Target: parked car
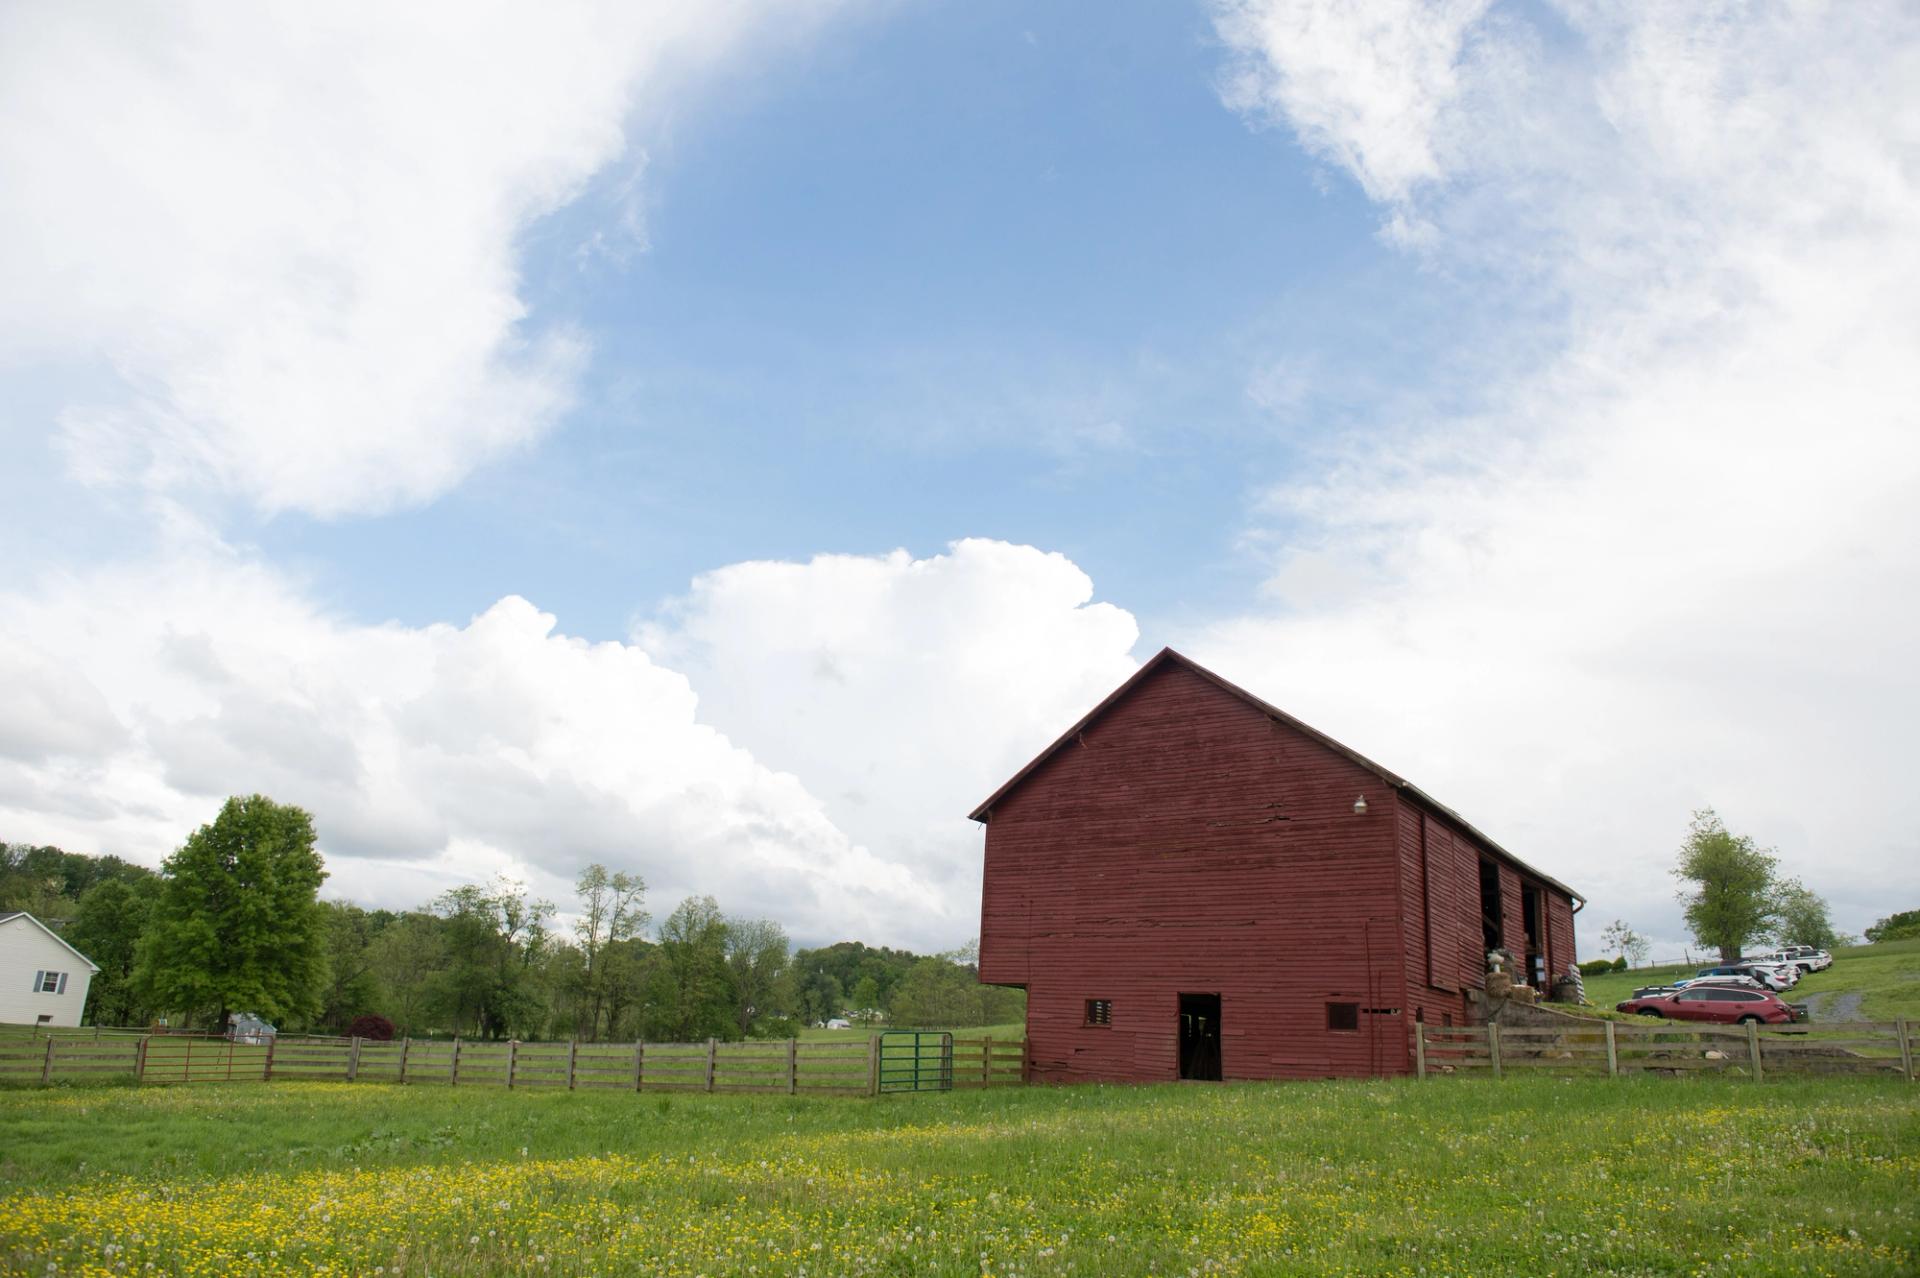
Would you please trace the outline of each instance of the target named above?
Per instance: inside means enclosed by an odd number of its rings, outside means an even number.
[[[1744,962],[1701,969],[1695,977],[1675,984],[1684,988],[1694,980],[1711,977],[1730,976],[1743,976],[1754,980],[1776,993],[1791,988],[1797,979],[1797,970],[1792,977],[1778,967],[1756,965]]]
[[[1832,956],[1825,951],[1807,946],[1787,946],[1770,954],[1761,956],[1757,961],[1772,961],[1793,964],[1806,975],[1832,966]]]
[[[1625,1000],[1616,1005],[1616,1011],[1655,1018],[1734,1024],[1760,1023],[1785,1024],[1796,1020],[1796,1012],[1771,992],[1715,986],[1682,989],[1671,994]]]
[[[1634,990],[1632,998],[1636,1000],[1675,993],[1680,987],[1676,985],[1668,984],[1641,987]]]
[[[1697,977],[1685,982],[1685,988],[1706,987],[1724,987],[1760,990],[1768,988],[1763,982],[1752,976],[1741,974]]]

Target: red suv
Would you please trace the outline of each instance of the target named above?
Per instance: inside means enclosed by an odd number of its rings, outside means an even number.
[[[1793,1010],[1772,992],[1716,986],[1682,988],[1677,992],[1627,1000],[1616,1004],[1616,1011],[1652,1017],[1734,1024],[1754,1022],[1773,1024],[1790,1023],[1796,1018]]]

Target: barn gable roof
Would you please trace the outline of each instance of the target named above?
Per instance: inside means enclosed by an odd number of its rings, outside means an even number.
[[[24,912],[12,912],[0,915],[0,927],[20,919],[31,924],[87,965],[91,972],[97,973],[101,970],[99,966],[63,939],[51,928],[31,914]]]
[[[1498,855],[1535,878],[1584,904],[1585,898],[1566,885],[1527,864],[1464,819],[1457,812],[1383,766],[1172,649],[1165,647],[971,812],[970,819],[985,823],[994,807],[1060,750],[1161,667],[1171,664],[1187,670],[1279,722],[1299,732],[1452,820]]]

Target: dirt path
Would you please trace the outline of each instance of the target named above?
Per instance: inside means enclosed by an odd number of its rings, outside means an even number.
[[[1809,1020],[1816,1022],[1858,1022],[1866,1019],[1862,1011],[1863,994],[1856,992],[1826,992],[1811,994],[1806,999]]]

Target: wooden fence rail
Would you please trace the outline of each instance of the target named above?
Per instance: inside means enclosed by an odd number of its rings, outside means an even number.
[[[301,1080],[537,1088],[868,1096],[878,1091],[878,1035],[864,1040],[762,1040],[685,1043],[528,1042],[331,1039],[280,1035],[256,1044],[219,1037],[171,1033],[97,1038],[68,1035],[0,1040],[0,1082],[49,1084],[74,1078],[119,1075],[145,1084]],[[973,1088],[1018,1085],[1026,1080],[1025,1045],[1022,1039],[956,1038],[952,1042],[954,1087]]]
[[[1415,1068],[1418,1077],[1484,1072],[1500,1078],[1510,1070],[1597,1074],[1613,1077],[1634,1073],[1735,1072],[1761,1082],[1772,1075],[1839,1074],[1915,1078],[1915,1028],[1904,1019],[1891,1022],[1838,1024],[1818,1027],[1769,1028],[1655,1021],[1628,1023],[1603,1020],[1580,1026],[1526,1027],[1416,1027]]]

